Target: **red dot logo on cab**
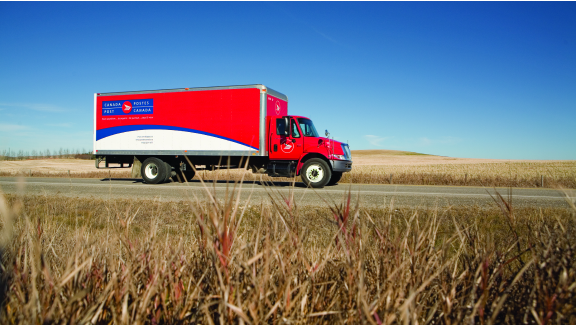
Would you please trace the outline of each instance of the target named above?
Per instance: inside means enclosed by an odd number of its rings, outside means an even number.
[[[125,101],[123,104],[122,108],[123,112],[127,114],[131,112],[132,108],[132,103],[128,101]]]
[[[290,153],[292,152],[294,148],[294,144],[289,140],[287,140],[283,143],[281,143],[281,148],[282,152],[286,153]]]

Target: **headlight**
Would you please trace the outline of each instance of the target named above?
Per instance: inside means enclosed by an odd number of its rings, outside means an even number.
[[[338,155],[334,154],[330,156],[332,157],[330,158],[334,159],[343,160],[347,160],[345,156],[343,155]]]

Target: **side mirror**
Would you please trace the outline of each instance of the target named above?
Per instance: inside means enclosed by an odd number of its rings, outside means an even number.
[[[285,136],[289,136],[290,132],[289,118],[288,117],[285,117],[281,118],[277,118],[276,123],[276,134],[278,135]]]
[[[285,116],[287,117],[282,118],[284,119],[285,127],[285,134],[283,135],[288,136],[290,135],[290,121],[289,117]]]
[[[328,137],[329,137],[330,134],[326,128],[325,132],[325,136]]]

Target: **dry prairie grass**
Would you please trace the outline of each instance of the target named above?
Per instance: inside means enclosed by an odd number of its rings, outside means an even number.
[[[460,165],[500,163],[524,163],[528,162],[537,163],[562,162],[562,160],[523,160],[501,159],[460,158],[430,155],[413,152],[390,150],[353,150],[352,154],[355,165],[369,165],[373,166],[390,165]]]
[[[269,202],[241,205],[237,200],[238,190],[231,189],[224,197],[211,196],[208,202],[191,199],[178,203],[141,201],[58,198],[38,196],[0,196],[0,212],[2,216],[2,278],[7,295],[1,310],[0,323],[182,324],[267,323],[369,323],[373,324],[420,323],[542,324],[575,322],[576,258],[576,210],[544,209],[514,209],[505,198],[497,198],[495,208],[455,207],[446,210],[400,209],[390,206],[371,210],[349,205],[350,199],[316,208],[300,208],[291,196],[283,197],[271,188]]]
[[[35,159],[33,160],[9,161],[0,161],[0,176],[14,176],[37,177],[60,177],[83,178],[104,178],[108,177],[121,178],[128,178],[131,174],[130,169],[121,168],[103,169],[96,169],[93,160],[73,159]]]
[[[498,187],[541,187],[542,175],[544,179],[544,187],[553,188],[561,187],[570,188],[576,188],[576,162],[572,161],[565,162],[517,162],[462,164],[428,165],[420,165],[354,166],[351,172],[343,175],[342,182],[349,183],[382,184],[443,185],[460,185]]]
[[[501,160],[493,159],[480,159],[456,158],[417,154],[409,152],[386,150],[358,150],[352,152],[354,164],[352,171],[343,175],[342,182],[378,184],[445,185],[463,185],[497,187],[542,187],[542,175],[544,179],[544,187],[553,188],[561,187],[570,188],[576,188],[576,161]]]

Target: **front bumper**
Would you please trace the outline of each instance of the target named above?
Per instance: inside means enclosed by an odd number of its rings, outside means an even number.
[[[350,160],[330,160],[331,166],[332,166],[332,170],[338,172],[347,172],[351,171],[352,167],[352,161]]]

